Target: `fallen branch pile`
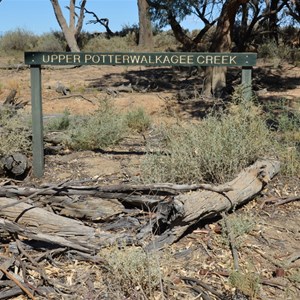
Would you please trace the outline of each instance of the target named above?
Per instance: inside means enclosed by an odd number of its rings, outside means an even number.
[[[7,274],[8,270],[17,261],[3,255],[0,262],[0,288],[5,286],[5,292],[15,295],[25,292],[30,299],[34,289],[36,293],[43,295],[54,289],[55,284],[50,280],[39,265],[39,261],[47,258],[50,254],[73,252],[71,256],[96,262],[102,260],[96,255],[99,249],[115,243],[142,245],[148,252],[154,249],[160,249],[179,240],[190,227],[232,210],[250,200],[259,193],[263,188],[279,171],[279,162],[274,160],[259,160],[251,166],[240,172],[236,178],[226,184],[215,186],[207,184],[191,185],[162,184],[144,185],[127,185],[101,186],[79,185],[74,183],[66,182],[59,185],[50,185],[39,187],[23,187],[12,185],[0,185],[0,237],[9,234],[15,241],[9,243],[9,253],[13,245],[17,253],[21,252],[28,262],[24,269],[29,268],[39,272],[43,282],[34,288],[16,278],[12,278]],[[36,245],[45,252],[37,259],[33,259],[28,253],[28,249],[33,249]],[[4,284],[1,279],[5,273],[7,279]],[[1,295],[0,299],[8,299]]]

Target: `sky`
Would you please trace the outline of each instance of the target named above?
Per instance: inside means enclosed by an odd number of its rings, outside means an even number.
[[[56,20],[50,0],[3,0],[0,3],[0,35],[2,35],[8,31],[12,31],[19,28],[32,32],[39,35],[53,31],[60,30],[59,26]],[[108,18],[110,21],[109,26],[113,32],[121,30],[123,26],[138,24],[137,0],[88,0],[86,6],[87,9],[96,13],[99,18]],[[92,24],[88,25],[84,24],[83,31],[95,32],[96,31],[104,32],[105,28],[98,24],[96,25]],[[185,21],[184,26],[190,29],[197,28],[197,23],[191,18]],[[58,0],[62,8],[69,5],[70,1],[68,0]],[[66,9],[64,9],[64,14],[67,21],[68,21],[68,13]],[[91,16],[87,15],[84,23],[92,18]]]

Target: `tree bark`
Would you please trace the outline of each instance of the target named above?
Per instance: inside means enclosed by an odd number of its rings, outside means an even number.
[[[153,48],[153,34],[152,30],[151,17],[149,11],[149,6],[146,0],[138,0],[138,4],[139,24],[139,40],[138,44],[141,49],[152,50]]]
[[[222,9],[220,17],[218,21],[216,31],[214,36],[213,41],[210,47],[210,52],[231,52],[232,34],[233,28],[235,21],[235,17],[241,4],[249,2],[249,0],[227,0]],[[205,95],[208,96],[214,95],[219,96],[224,88],[226,87],[226,75],[227,67],[207,67],[205,74],[205,80],[203,90]]]
[[[69,47],[72,52],[80,52],[80,48],[79,47],[76,39],[81,30],[83,22],[84,14],[84,9],[86,2],[86,0],[81,1],[81,6],[80,13],[77,25],[77,27],[76,28],[75,21],[75,15],[76,17],[75,8],[76,0],[70,0],[70,4],[69,8],[70,14],[70,18],[69,27],[66,20],[63,14],[59,3],[58,0],[50,0],[52,4],[55,15],[59,25],[65,37],[67,43]]]

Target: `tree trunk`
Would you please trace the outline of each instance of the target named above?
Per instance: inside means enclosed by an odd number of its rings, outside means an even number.
[[[143,49],[152,50],[153,48],[153,35],[152,30],[151,17],[149,11],[149,6],[146,0],[138,0],[138,4],[139,24],[139,41],[138,43],[140,48]]]
[[[279,0],[272,0],[270,4],[270,8],[269,25],[270,35],[270,39],[272,39],[276,42],[277,46],[279,42],[278,35],[278,23],[277,25],[278,19],[277,12],[278,8]]]
[[[240,5],[249,2],[249,0],[227,0],[223,7],[217,26],[213,41],[210,48],[210,52],[231,52],[232,37],[232,33],[236,15]],[[226,86],[226,67],[206,67],[205,80],[203,90],[206,96],[216,95],[218,96]]]
[[[70,14],[70,22],[69,27],[64,16],[63,15],[61,8],[58,2],[58,0],[50,0],[52,4],[56,18],[61,29],[65,37],[67,43],[69,47],[72,52],[80,52],[80,49],[77,42],[76,37],[79,33],[77,28],[75,26],[75,4],[76,0],[70,0],[70,8],[69,6]],[[82,20],[84,16],[83,14],[80,14],[79,21],[78,19],[78,24],[82,26]],[[81,3],[81,6],[85,4],[86,0]]]

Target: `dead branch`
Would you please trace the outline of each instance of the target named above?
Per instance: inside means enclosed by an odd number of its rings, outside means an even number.
[[[147,250],[159,249],[178,240],[186,231],[189,227],[195,224],[220,215],[222,212],[231,210],[249,201],[262,190],[266,183],[278,173],[280,168],[280,162],[273,160],[259,160],[256,163],[239,173],[237,177],[227,184],[232,188],[232,191],[221,193],[217,193],[210,191],[196,191],[176,196],[170,204],[169,215],[164,225],[167,229],[147,246]]]
[[[225,225],[228,238],[230,247],[231,249],[234,265],[235,272],[239,270],[239,265],[238,252],[236,246],[235,239],[232,231],[230,222],[229,222],[226,214],[224,213],[226,212],[222,212],[221,214],[223,218]]]
[[[69,182],[64,182],[57,185],[46,185],[40,188],[20,187],[13,185],[6,185],[0,186],[0,196],[5,197],[13,197],[20,196],[33,198],[34,196],[43,195],[53,195],[57,196],[74,195],[82,195],[99,196],[104,198],[110,194],[114,195],[116,193],[114,198],[118,198],[120,193],[131,194],[135,193],[139,194],[142,193],[148,195],[177,195],[184,192],[195,191],[200,189],[220,193],[232,191],[234,189],[228,184],[224,184],[217,186],[210,184],[194,184],[190,185],[184,184],[174,184],[170,183],[158,184],[133,185],[125,184],[121,185],[85,186],[76,186]],[[6,207],[0,207],[1,210]],[[20,203],[16,200],[16,204]]]
[[[55,97],[49,100],[62,99],[72,98],[79,97],[93,104],[95,104],[95,102],[94,101],[87,98],[80,94],[73,94],[69,95],[66,95],[58,97]]]
[[[48,243],[70,248],[82,252],[92,254],[97,248],[121,241],[125,243],[145,243],[150,237],[151,241],[146,250],[161,248],[178,240],[190,226],[221,214],[245,203],[259,193],[269,180],[279,172],[279,162],[271,160],[261,160],[244,170],[233,180],[226,184],[216,187],[208,185],[178,185],[174,184],[150,185],[77,186],[69,182],[40,188],[5,186],[0,186],[0,227],[6,231],[35,240],[40,240]],[[58,215],[36,206],[38,200],[39,205],[48,205],[54,211],[71,217],[94,220],[111,220],[106,224],[102,224],[101,230],[90,227],[79,221]],[[126,213],[133,212],[122,205],[143,208],[144,222],[133,219],[131,224],[130,217]],[[134,233],[115,233],[123,228],[134,228]],[[7,198],[8,197],[24,197],[23,199]],[[153,233],[159,234],[153,240]]]
[[[30,299],[34,300],[35,298],[29,289],[24,285],[12,274],[3,268],[0,267],[0,271],[2,271],[6,276],[8,278],[14,282],[22,291],[26,293],[26,294]]]
[[[99,18],[94,12],[90,11],[85,8],[84,7],[85,13],[90,14],[95,18],[95,20],[91,20],[86,23],[87,24],[96,24],[98,23],[105,27],[107,36],[109,38],[113,36],[114,36],[114,34],[109,27],[109,19],[107,18]],[[79,8],[77,5],[76,8]]]

